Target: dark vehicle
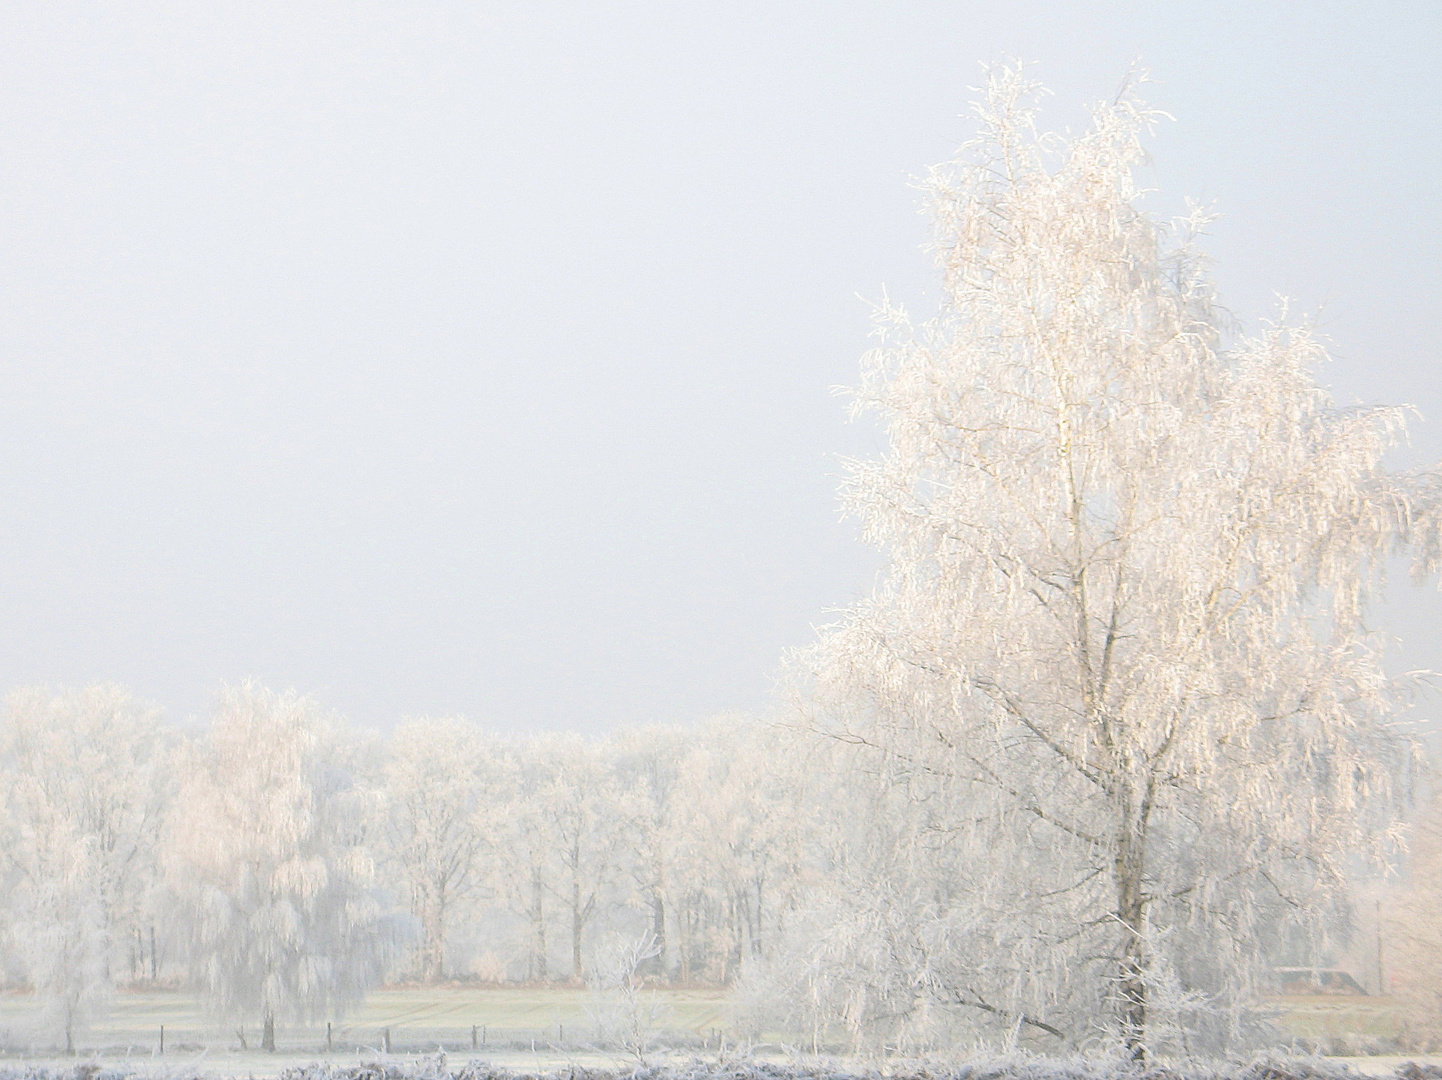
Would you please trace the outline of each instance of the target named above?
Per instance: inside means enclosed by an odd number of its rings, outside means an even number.
[[[1287,995],[1333,995],[1366,996],[1367,992],[1350,974],[1340,969],[1318,968],[1274,968],[1273,972],[1277,988],[1276,993]]]

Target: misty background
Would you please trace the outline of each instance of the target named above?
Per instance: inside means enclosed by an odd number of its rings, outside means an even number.
[[[764,707],[780,655],[869,588],[878,561],[836,512],[837,455],[873,453],[881,441],[828,391],[855,381],[874,300],[885,290],[925,315],[932,277],[913,178],[973,131],[964,114],[982,61],[1024,56],[1055,95],[1045,125],[1082,127],[1081,103],[1111,95],[1134,58],[1154,74],[1146,99],[1175,116],[1150,138],[1156,210],[1173,214],[1192,195],[1222,212],[1208,239],[1222,302],[1253,330],[1283,292],[1318,318],[1336,360],[1325,377],[1340,402],[1408,402],[1420,409],[1407,461],[1442,459],[1442,381],[1437,344],[1442,13],[1427,3],[1026,4],[18,3],[0,10],[0,687],[118,680],[178,717],[203,711],[224,682],[250,678],[311,693],[362,722],[387,725],[403,714],[461,713],[496,727],[593,730]],[[1382,624],[1399,638],[1398,665],[1442,667],[1438,595],[1399,584]]]

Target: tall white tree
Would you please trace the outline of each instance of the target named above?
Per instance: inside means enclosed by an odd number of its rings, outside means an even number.
[[[500,794],[495,804],[478,809],[476,828],[494,833],[493,857],[487,864],[487,885],[506,911],[524,925],[519,951],[524,960],[525,980],[545,982],[551,977],[551,912],[548,900],[557,886],[556,831],[547,796],[554,781],[555,764],[549,751],[549,739],[518,741],[507,746],[503,755]]]
[[[1104,1033],[1138,1058],[1161,1036],[1167,1010],[1201,1001],[1236,1002],[1258,960],[1263,920],[1326,899],[1343,853],[1365,849],[1386,825],[1392,775],[1411,750],[1391,725],[1391,692],[1364,615],[1388,554],[1431,528],[1435,479],[1389,476],[1382,459],[1403,428],[1398,408],[1336,408],[1316,378],[1325,353],[1305,326],[1275,325],[1227,350],[1193,235],[1206,218],[1196,213],[1175,232],[1144,211],[1132,174],[1151,117],[1129,90],[1093,111],[1093,128],[1074,139],[1036,134],[1033,84],[1016,68],[993,70],[977,113],[981,134],[927,181],[942,283],[940,313],[918,327],[892,306],[881,312],[885,345],[868,356],[854,408],[885,423],[890,446],[879,459],[852,466],[844,500],[890,560],[875,595],[850,610],[809,655],[812,724],[855,750],[891,823],[871,833],[857,875],[874,883],[846,908],[872,974],[828,982],[854,1032],[956,1024],[967,1014],[1079,1044]],[[815,953],[843,972],[846,949]]]
[[[367,822],[373,819],[371,794],[356,784],[340,732],[310,699],[247,685],[224,692],[204,741],[195,747],[166,829],[165,850],[169,878],[188,918],[191,962],[212,1011],[228,1019],[261,1022],[263,1048],[274,1050],[275,1021],[338,1015],[360,999],[380,974],[393,938],[379,891]]]
[[[549,781],[538,794],[549,821],[558,873],[553,880],[553,893],[565,912],[570,946],[570,978],[578,984],[584,979],[586,938],[591,922],[615,888],[622,871],[622,852],[635,840],[633,825],[640,815],[636,806],[617,787],[606,748],[573,736],[545,740],[544,745],[554,764]]]
[[[466,721],[417,719],[403,723],[395,730],[385,771],[385,799],[382,810],[385,819],[391,860],[400,870],[410,890],[412,913],[420,924],[419,974],[424,981],[436,981],[444,976],[447,926],[460,904],[472,897],[482,880],[482,859],[488,834],[481,812],[492,792],[487,787],[489,754],[481,732]]]
[[[734,980],[744,963],[767,955],[776,936],[814,876],[809,873],[817,845],[814,811],[835,816],[835,804],[823,808],[810,799],[813,755],[796,756],[777,732],[740,718],[726,718],[691,733],[691,748],[679,766],[680,795],[675,799],[672,877],[686,885],[678,897],[679,933],[683,980],[698,974],[726,984]]]
[[[161,817],[172,786],[168,778],[172,746],[154,709],[136,702],[122,687],[103,685],[54,693],[34,687],[10,695],[0,735],[5,804],[10,832],[5,848],[17,876],[11,905],[12,931],[47,1011],[71,1051],[77,1030],[106,1004],[132,935],[138,931],[155,875],[155,851]]]
[[[692,793],[683,788],[680,766],[695,736],[690,731],[654,726],[615,733],[610,739],[618,787],[631,796],[619,805],[634,816],[627,824],[632,840],[624,865],[631,876],[640,902],[648,909],[649,929],[645,952],[632,976],[672,971],[675,948],[667,928],[676,921],[675,888],[682,834],[678,827],[684,803]]]

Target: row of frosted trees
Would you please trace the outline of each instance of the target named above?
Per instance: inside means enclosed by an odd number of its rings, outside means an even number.
[[[215,1021],[260,1026],[263,1046],[273,1047],[275,1022],[337,1017],[386,980],[608,983],[618,957],[641,962],[627,973],[663,983],[737,984],[745,1022],[807,1041],[921,1048],[949,1045],[966,1032],[1036,1037],[1042,1045],[1078,1043],[1067,1029],[1098,1013],[1061,969],[1094,919],[1077,894],[1066,855],[1035,834],[1028,850],[988,857],[966,842],[985,809],[936,755],[855,733],[850,738],[735,719],[695,728],[648,727],[589,741],[574,736],[500,737],[461,720],[407,720],[386,736],[350,727],[309,699],[244,685],[223,694],[205,731],[183,732],[115,685],[73,691],[12,693],[0,724],[3,950],[8,984],[38,993],[52,1034],[69,1046],[121,985],[185,984],[200,990]],[[1196,1040],[1216,1024],[1246,1022],[1229,1008],[1257,990],[1226,997],[1218,989],[1277,964],[1322,965],[1347,939],[1347,909],[1293,885],[1289,895],[1246,892],[1251,927],[1177,921],[1165,928],[1170,967],[1150,1003]],[[1412,943],[1393,984],[1434,971],[1442,948],[1424,939],[1437,897],[1435,812],[1423,822],[1406,894],[1388,909],[1390,938]],[[1236,870],[1190,841],[1195,867],[1170,848],[1155,853],[1197,880]],[[1431,1030],[1430,1007],[1417,994],[1409,1019],[1418,1037]],[[1006,887],[1021,872],[1048,885],[1021,897]]]
[[[500,981],[586,981],[596,963],[622,944],[645,940],[646,974],[665,981],[726,983],[780,931],[808,874],[799,787],[776,779],[768,729],[738,721],[696,729],[648,728],[591,742],[568,734],[502,739],[461,720],[408,720],[386,737],[350,728],[309,699],[244,685],[222,695],[207,730],[187,736],[115,685],[75,691],[23,691],[10,696],[4,722],[4,902],[8,980],[37,990],[68,1045],[117,985],[184,979],[201,987],[215,1017],[260,1023],[271,1042],[275,1019],[337,1015],[380,980],[469,977]]]

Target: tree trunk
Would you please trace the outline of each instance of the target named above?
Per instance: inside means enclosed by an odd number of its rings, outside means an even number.
[[[428,890],[423,900],[423,937],[421,963],[422,982],[433,983],[443,979],[445,902],[439,895]]]
[[[691,907],[683,902],[678,908],[676,923],[678,935],[678,978],[683,985],[689,984],[691,977],[692,920]]]
[[[760,957],[764,955],[763,944],[763,903],[764,897],[763,888],[764,878],[763,874],[758,873],[755,886],[755,900],[754,921],[752,934],[753,956]]]
[[[263,1024],[262,1050],[273,1053],[276,1049],[275,1042],[275,1029],[274,1015],[268,1011],[264,1015]]]
[[[580,896],[581,890],[578,876],[573,875],[571,905],[572,970],[571,974],[572,980],[578,983],[582,981],[582,947],[581,942],[583,926],[583,920]]]
[[[1149,998],[1146,969],[1146,937],[1145,850],[1144,823],[1127,811],[1123,816],[1114,865],[1117,895],[1117,915],[1122,935],[1119,952],[1117,1019],[1123,1047],[1128,1057],[1139,1062],[1147,1058],[1146,1042]]]
[[[532,909],[533,931],[532,978],[539,981],[546,981],[548,977],[547,950],[544,905],[544,887],[539,866],[532,870]]]
[[[663,976],[669,971],[668,962],[665,920],[665,903],[660,891],[656,890],[652,894],[651,908],[652,908],[651,930],[656,951],[655,970]]]
[[[429,959],[430,977],[431,981],[441,981],[444,977],[444,950],[446,918],[447,914],[444,893],[438,893],[434,902],[434,918],[431,943],[432,953]]]

